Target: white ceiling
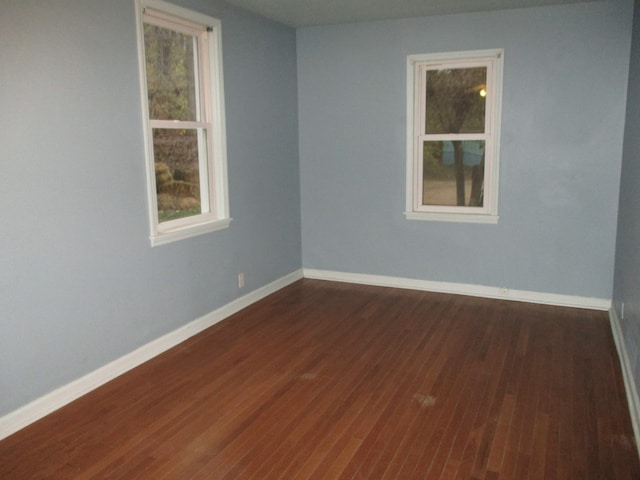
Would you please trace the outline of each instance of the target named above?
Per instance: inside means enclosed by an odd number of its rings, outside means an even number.
[[[225,0],[229,3],[293,27],[297,27],[389,19],[472,12],[585,2],[593,0]]]

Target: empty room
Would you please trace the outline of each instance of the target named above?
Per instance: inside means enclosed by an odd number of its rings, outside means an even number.
[[[0,0],[0,191],[5,219],[0,239],[0,480],[45,479],[638,479],[640,472],[640,7],[632,0],[347,0],[340,2],[312,0]]]

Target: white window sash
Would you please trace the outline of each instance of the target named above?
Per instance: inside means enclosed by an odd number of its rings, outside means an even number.
[[[198,23],[192,22],[186,19],[157,10],[150,7],[143,7],[143,22],[149,24],[165,28],[196,37],[198,37],[203,31],[206,32],[209,27]]]
[[[191,121],[175,120],[163,120],[149,119],[149,124],[152,129],[208,129],[212,126],[210,122]]]
[[[223,93],[221,31],[219,20],[183,8],[161,0],[136,0],[137,7],[139,58],[143,115],[145,123],[144,136],[147,160],[147,179],[149,204],[150,238],[152,246],[159,245],[228,227],[230,223],[228,204],[224,101]],[[144,46],[144,24],[149,24],[192,36],[194,43],[194,60],[196,107],[196,120],[153,119],[149,117]],[[159,223],[153,147],[153,129],[182,129],[197,131],[201,214]]]
[[[501,64],[502,50],[485,50],[481,51],[459,52],[439,54],[409,55],[407,63],[407,79],[413,83],[406,91],[413,94],[407,100],[407,118],[412,119],[413,129],[408,129],[407,184],[407,209],[405,214],[408,219],[421,219],[457,221],[455,217],[459,215],[461,221],[497,222],[497,171],[498,161],[500,97],[501,93]],[[485,193],[483,207],[423,205],[423,141],[456,141],[458,140],[483,140],[485,148],[484,189]],[[459,68],[474,68],[483,67],[487,68],[486,79],[485,127],[483,133],[461,134],[425,134],[426,110],[426,84],[428,71]],[[479,219],[483,216],[492,218]]]

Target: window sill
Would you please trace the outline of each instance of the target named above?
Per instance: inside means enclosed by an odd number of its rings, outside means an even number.
[[[224,218],[194,225],[189,225],[180,227],[150,236],[151,246],[154,247],[185,239],[211,232],[228,228],[231,222],[231,218]]]
[[[489,214],[449,213],[419,212],[413,212],[409,211],[404,213],[407,220],[432,221],[448,222],[469,223],[497,224],[499,219],[499,215]]]

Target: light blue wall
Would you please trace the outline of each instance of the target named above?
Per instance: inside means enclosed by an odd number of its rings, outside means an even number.
[[[0,203],[3,210],[0,237],[0,416],[249,292],[301,267],[296,80],[295,31],[209,0],[179,2],[222,20],[226,96],[231,228],[153,249],[149,245],[134,9],[134,0],[1,0],[0,7]],[[246,274],[246,289],[237,290],[237,273]]]
[[[634,19],[632,49],[628,91],[627,110],[621,178],[614,288],[613,297],[615,309],[621,325],[626,349],[632,368],[636,386],[640,388],[640,134],[640,61],[640,4],[636,2]],[[621,309],[624,302],[624,317]]]
[[[473,284],[609,299],[612,293],[617,206],[631,30],[632,1],[606,1],[549,7],[298,29],[297,37],[303,265],[309,268]],[[499,225],[460,224],[408,221],[403,216],[405,205],[406,54],[482,49],[505,48],[499,212]]]

